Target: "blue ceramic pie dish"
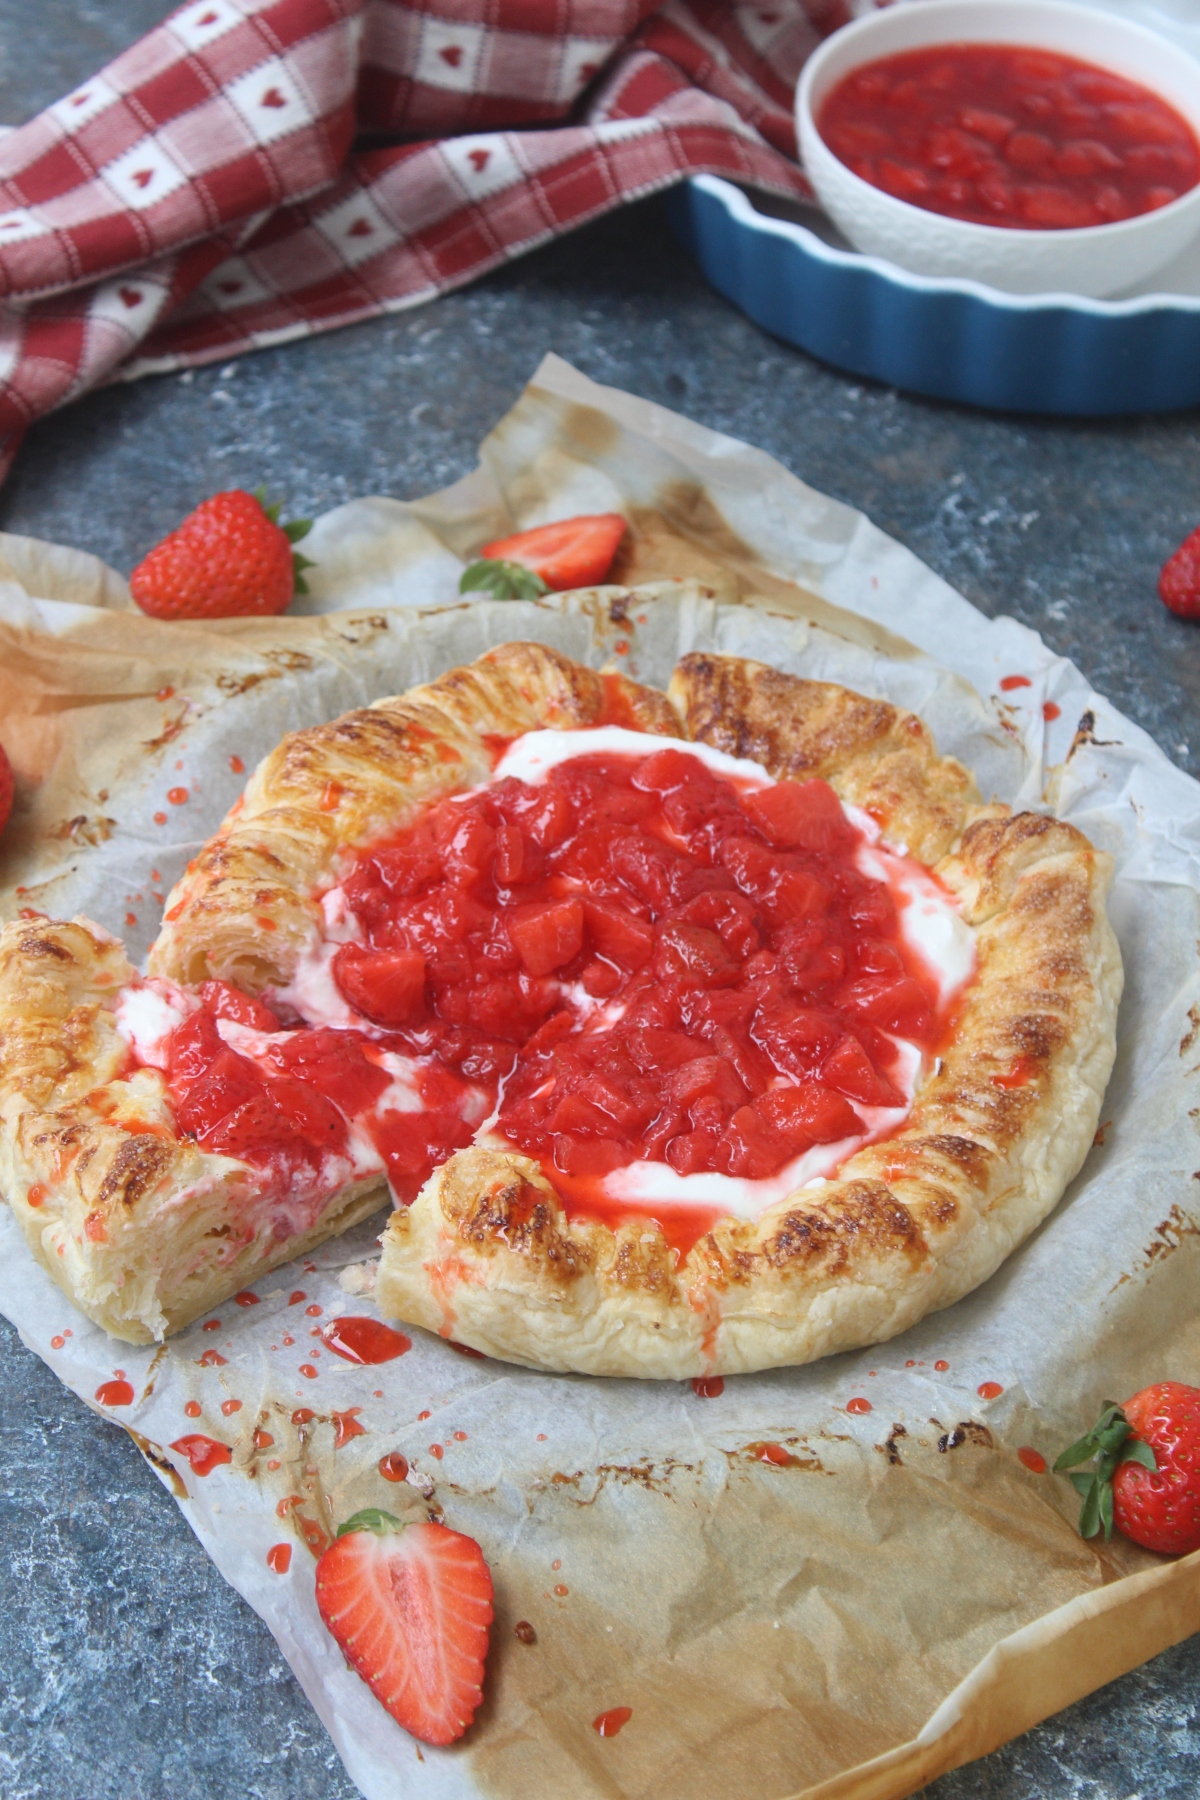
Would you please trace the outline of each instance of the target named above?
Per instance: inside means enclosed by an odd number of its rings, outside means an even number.
[[[673,227],[711,284],[760,326],[836,368],[934,398],[1007,411],[1082,416],[1096,416],[1179,410],[1200,404],[1200,244],[1191,245],[1171,266],[1151,277],[1155,291],[1104,301],[1063,294],[1012,296],[971,281],[929,279],[853,251],[819,214],[747,193],[726,180],[701,175],[670,194]]]

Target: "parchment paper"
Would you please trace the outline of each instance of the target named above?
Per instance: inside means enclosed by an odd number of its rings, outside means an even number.
[[[317,521],[310,616],[202,627],[157,624],[130,610],[124,582],[91,558],[25,540],[0,539],[0,734],[19,772],[19,810],[0,851],[0,910],[85,911],[145,953],[163,894],[238,793],[247,770],[288,730],[421,680],[506,638],[534,637],[661,684],[686,648],[734,650],[914,706],[991,795],[1069,817],[1117,858],[1112,914],[1127,963],[1119,1051],[1096,1148],[1054,1216],[979,1292],[892,1343],[804,1368],[728,1380],[716,1399],[682,1386],[540,1375],[473,1357],[415,1330],[411,1352],[380,1368],[354,1368],[312,1336],[336,1313],[373,1312],[367,1284],[380,1220],[260,1283],[255,1304],[231,1304],[158,1351],[119,1346],[74,1313],[28,1256],[8,1211],[0,1212],[0,1305],[30,1347],[85,1401],[120,1367],[137,1398],[111,1414],[131,1431],[218,1566],[268,1623],[368,1800],[429,1796],[843,1796],[887,1800],[982,1752],[1200,1626],[1200,1566],[1077,1537],[1075,1491],[1017,1459],[1022,1446],[1052,1459],[1101,1406],[1163,1376],[1200,1381],[1196,1116],[1200,1116],[1200,789],[1032,633],[1009,619],[988,620],[861,515],[807,488],[764,454],[587,379],[549,357],[463,482],[424,501],[356,500]],[[314,1609],[313,1550],[363,1504],[440,1518],[480,1539],[496,1577],[497,1611],[482,1714],[462,1744],[441,1752],[415,1746],[347,1668]],[[692,578],[632,608],[611,593],[531,604],[454,602],[461,561],[501,528],[615,507],[635,525],[621,579]],[[196,1430],[231,1446],[232,1462],[199,1479],[170,1442]],[[591,1721],[622,1704],[634,1710],[620,1736],[600,1738]],[[378,1461],[398,1449],[411,1465],[406,1483],[384,1481]],[[276,1543],[293,1546],[286,1575],[266,1564]],[[336,1413],[363,1427],[335,1450]],[[760,1460],[764,1441],[789,1451],[784,1467]]]

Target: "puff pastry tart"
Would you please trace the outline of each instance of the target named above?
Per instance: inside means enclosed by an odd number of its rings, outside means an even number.
[[[116,1335],[138,1341],[162,1335],[374,1209],[386,1178],[394,1200],[375,1291],[382,1311],[511,1362],[599,1374],[678,1378],[793,1364],[889,1337],[983,1281],[1053,1207],[1090,1146],[1114,1053],[1121,961],[1104,909],[1110,862],[1069,825],[981,803],[968,771],[938,753],[921,720],[886,703],[731,657],[685,656],[665,695],[531,644],[508,644],[424,687],[284,740],[173,894],[144,980],[98,927],[27,920],[0,934],[0,1178],[34,1252],[81,1308]]]

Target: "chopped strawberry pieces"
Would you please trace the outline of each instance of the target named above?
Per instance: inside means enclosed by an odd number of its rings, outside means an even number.
[[[621,514],[581,516],[521,532],[485,545],[479,554],[482,558],[519,564],[537,573],[550,589],[558,591],[602,583],[607,577],[627,527]]]
[[[371,950],[347,943],[337,953],[333,962],[334,980],[344,998],[362,1017],[388,1029],[411,1025],[424,1017],[425,959],[419,952],[408,950]]]
[[[262,1002],[219,980],[206,980],[197,989],[197,995],[214,1017],[227,1019],[258,1032],[273,1033],[280,1029],[279,1019]]]
[[[321,1556],[316,1569],[316,1600],[322,1619],[353,1668],[398,1723],[418,1739],[434,1745],[450,1745],[466,1731],[480,1703],[493,1605],[492,1577],[477,1542],[438,1523],[402,1523],[374,1507],[352,1517]]]
[[[508,933],[528,973],[535,976],[549,975],[577,956],[583,944],[584,910],[582,903],[576,898],[533,903],[516,908],[507,921]]]

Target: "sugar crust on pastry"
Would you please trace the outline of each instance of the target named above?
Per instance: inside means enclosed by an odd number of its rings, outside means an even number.
[[[376,1296],[383,1311],[505,1359],[553,1369],[674,1379],[794,1363],[886,1338],[979,1285],[1052,1209],[1090,1146],[1114,1053],[1121,961],[1104,909],[1110,862],[1069,825],[980,803],[973,781],[911,713],[828,684],[804,681],[737,658],[685,656],[665,696],[615,676],[602,677],[539,645],[507,645],[431,684],[290,737],[258,769],[242,799],[171,896],[149,970],[187,986],[215,977],[252,993],[285,986],[321,923],[317,900],[347,853],[401,827],[432,800],[489,779],[492,738],[613,721],[758,761],[774,778],[819,776],[940,875],[975,931],[979,966],[956,1036],[896,1133],[855,1153],[832,1180],[772,1205],[756,1220],[722,1220],[679,1262],[647,1218],[616,1227],[568,1217],[539,1163],[487,1139],[451,1156],[386,1228]],[[95,927],[25,921],[0,933],[0,1180],[36,1256],[82,1309],[116,1335],[140,1342],[177,1329],[265,1271],[369,1214],[382,1199],[378,1172],[324,1196],[300,1234],[279,1235],[247,1164],[207,1153],[177,1131],[163,1077],[154,1069],[127,1070],[127,1046],[116,1030],[112,998],[134,976],[118,945]],[[1019,1061],[1021,1084],[1002,1085]]]

